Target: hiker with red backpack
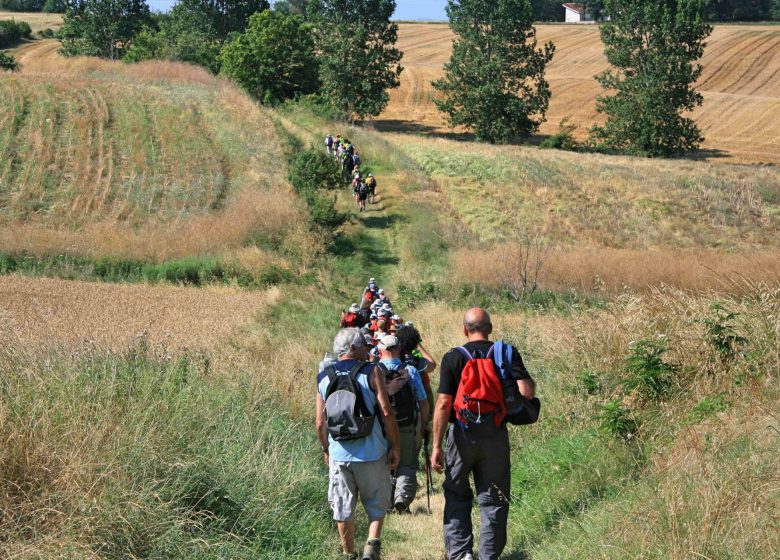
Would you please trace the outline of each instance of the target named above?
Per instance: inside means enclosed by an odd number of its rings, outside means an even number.
[[[385,335],[380,340],[378,346],[380,354],[379,368],[384,374],[387,389],[399,428],[400,456],[400,463],[394,474],[393,507],[398,514],[410,513],[410,506],[417,495],[417,480],[416,473],[419,468],[417,440],[428,420],[429,408],[427,397],[419,372],[412,366],[403,363],[401,359],[401,348],[398,338],[393,335]]]
[[[340,325],[341,328],[355,327],[358,328],[364,325],[360,325],[360,316],[359,314],[360,308],[357,303],[353,303],[348,310],[342,313]]]
[[[400,453],[398,427],[385,383],[385,377],[378,367],[366,361],[368,356],[368,345],[358,329],[341,329],[334,339],[333,353],[339,359],[331,363],[317,375],[316,422],[317,433],[329,471],[328,499],[338,528],[345,559],[380,560],[381,535],[384,518],[391,505],[391,471],[398,467]],[[358,496],[367,514],[369,523],[368,538],[361,556],[357,556],[355,549],[355,527],[354,516]]]
[[[473,308],[465,314],[463,325],[467,343],[446,353],[441,362],[439,393],[434,412],[432,466],[439,472],[445,472],[444,491],[445,503],[443,525],[447,560],[474,560],[474,541],[471,518],[474,495],[468,477],[473,473],[481,520],[479,560],[497,560],[505,548],[510,495],[510,450],[507,423],[526,424],[535,422],[538,417],[539,401],[535,397],[535,383],[527,371],[519,353],[503,341],[491,342],[492,325],[489,314],[482,308]],[[442,444],[446,432],[447,445],[446,456]]]

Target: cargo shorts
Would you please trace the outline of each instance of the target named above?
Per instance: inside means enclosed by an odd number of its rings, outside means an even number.
[[[358,495],[370,520],[383,519],[391,506],[392,480],[387,459],[384,455],[380,460],[369,462],[337,462],[331,459],[329,466],[329,479],[328,500],[333,512],[333,519],[339,522],[353,520]]]

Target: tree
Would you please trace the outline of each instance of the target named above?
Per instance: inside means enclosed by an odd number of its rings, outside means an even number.
[[[302,17],[270,10],[251,16],[247,30],[224,46],[221,53],[222,73],[233,78],[247,91],[265,103],[277,102],[303,94],[316,92],[318,87],[317,63],[311,29]]]
[[[389,21],[396,7],[395,0],[324,0],[312,7],[310,17],[314,18],[319,56],[322,92],[330,104],[349,119],[378,115],[386,106],[389,100],[388,89],[397,87],[402,69],[400,62],[402,54],[395,46],[397,39],[398,25]]]
[[[63,44],[61,51],[65,56],[82,55],[91,55],[114,59],[120,59],[138,31],[149,22],[150,12],[145,0],[69,0],[60,34]]]
[[[451,28],[457,35],[450,60],[445,66],[445,77],[434,82],[433,86],[442,96],[434,101],[439,109],[448,114],[451,126],[462,125],[474,130],[478,140],[503,143],[515,138],[523,138],[536,131],[545,118],[551,92],[544,75],[546,66],[552,59],[555,45],[548,43],[538,50],[531,3],[527,0],[449,0],[447,8]]]
[[[600,147],[607,150],[654,157],[672,155],[696,149],[704,139],[693,120],[681,115],[702,104],[703,98],[693,87],[703,68],[696,61],[702,56],[706,40],[713,28],[704,22],[705,0],[606,0],[606,12],[612,18],[600,27],[607,59],[616,68],[598,75],[597,79],[604,88],[616,92],[610,96],[602,96],[597,99],[597,110],[607,116],[606,124],[593,127],[592,136]]]
[[[246,29],[250,15],[268,10],[270,6],[268,0],[180,0],[171,12],[174,19],[186,19],[192,28],[201,31],[207,28],[217,38],[223,41],[233,32],[242,32]]]
[[[587,12],[592,16],[594,21],[599,21],[603,19],[604,15],[604,0],[585,0],[583,2]]]
[[[66,0],[46,0],[41,11],[49,13],[65,13],[67,10],[67,4]]]
[[[0,9],[18,12],[40,12],[42,9],[44,4],[44,0],[0,0]]]

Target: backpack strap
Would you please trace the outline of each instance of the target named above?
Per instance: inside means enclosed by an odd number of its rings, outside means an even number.
[[[473,357],[469,351],[463,346],[458,346],[460,347],[455,348],[462,353],[469,361],[473,359]]]

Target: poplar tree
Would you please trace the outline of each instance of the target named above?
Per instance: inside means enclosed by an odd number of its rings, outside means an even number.
[[[499,143],[524,138],[536,131],[545,118],[551,92],[545,77],[546,65],[553,59],[554,45],[550,42],[537,49],[536,31],[533,25],[533,8],[529,0],[448,0],[447,9],[451,27],[457,36],[453,43],[451,59],[445,66],[445,77],[434,82],[433,86],[441,95],[435,102],[439,110],[447,113],[451,126],[464,126],[474,131],[478,140]]]
[[[349,119],[378,115],[386,106],[389,100],[388,89],[398,87],[402,67],[400,63],[402,53],[394,47],[397,40],[398,25],[389,21],[397,6],[394,0],[322,0],[308,5],[311,12],[309,16],[315,23],[320,70],[321,92],[333,108]]]
[[[596,76],[599,83],[614,95],[599,96],[596,109],[607,116],[607,123],[591,128],[592,138],[603,150],[656,157],[683,153],[698,148],[704,139],[699,128],[692,119],[683,115],[702,104],[704,97],[693,88],[703,68],[698,62],[703,53],[706,40],[713,28],[705,22],[706,0],[605,0],[605,10],[610,19],[600,27],[606,57],[614,68]]]

